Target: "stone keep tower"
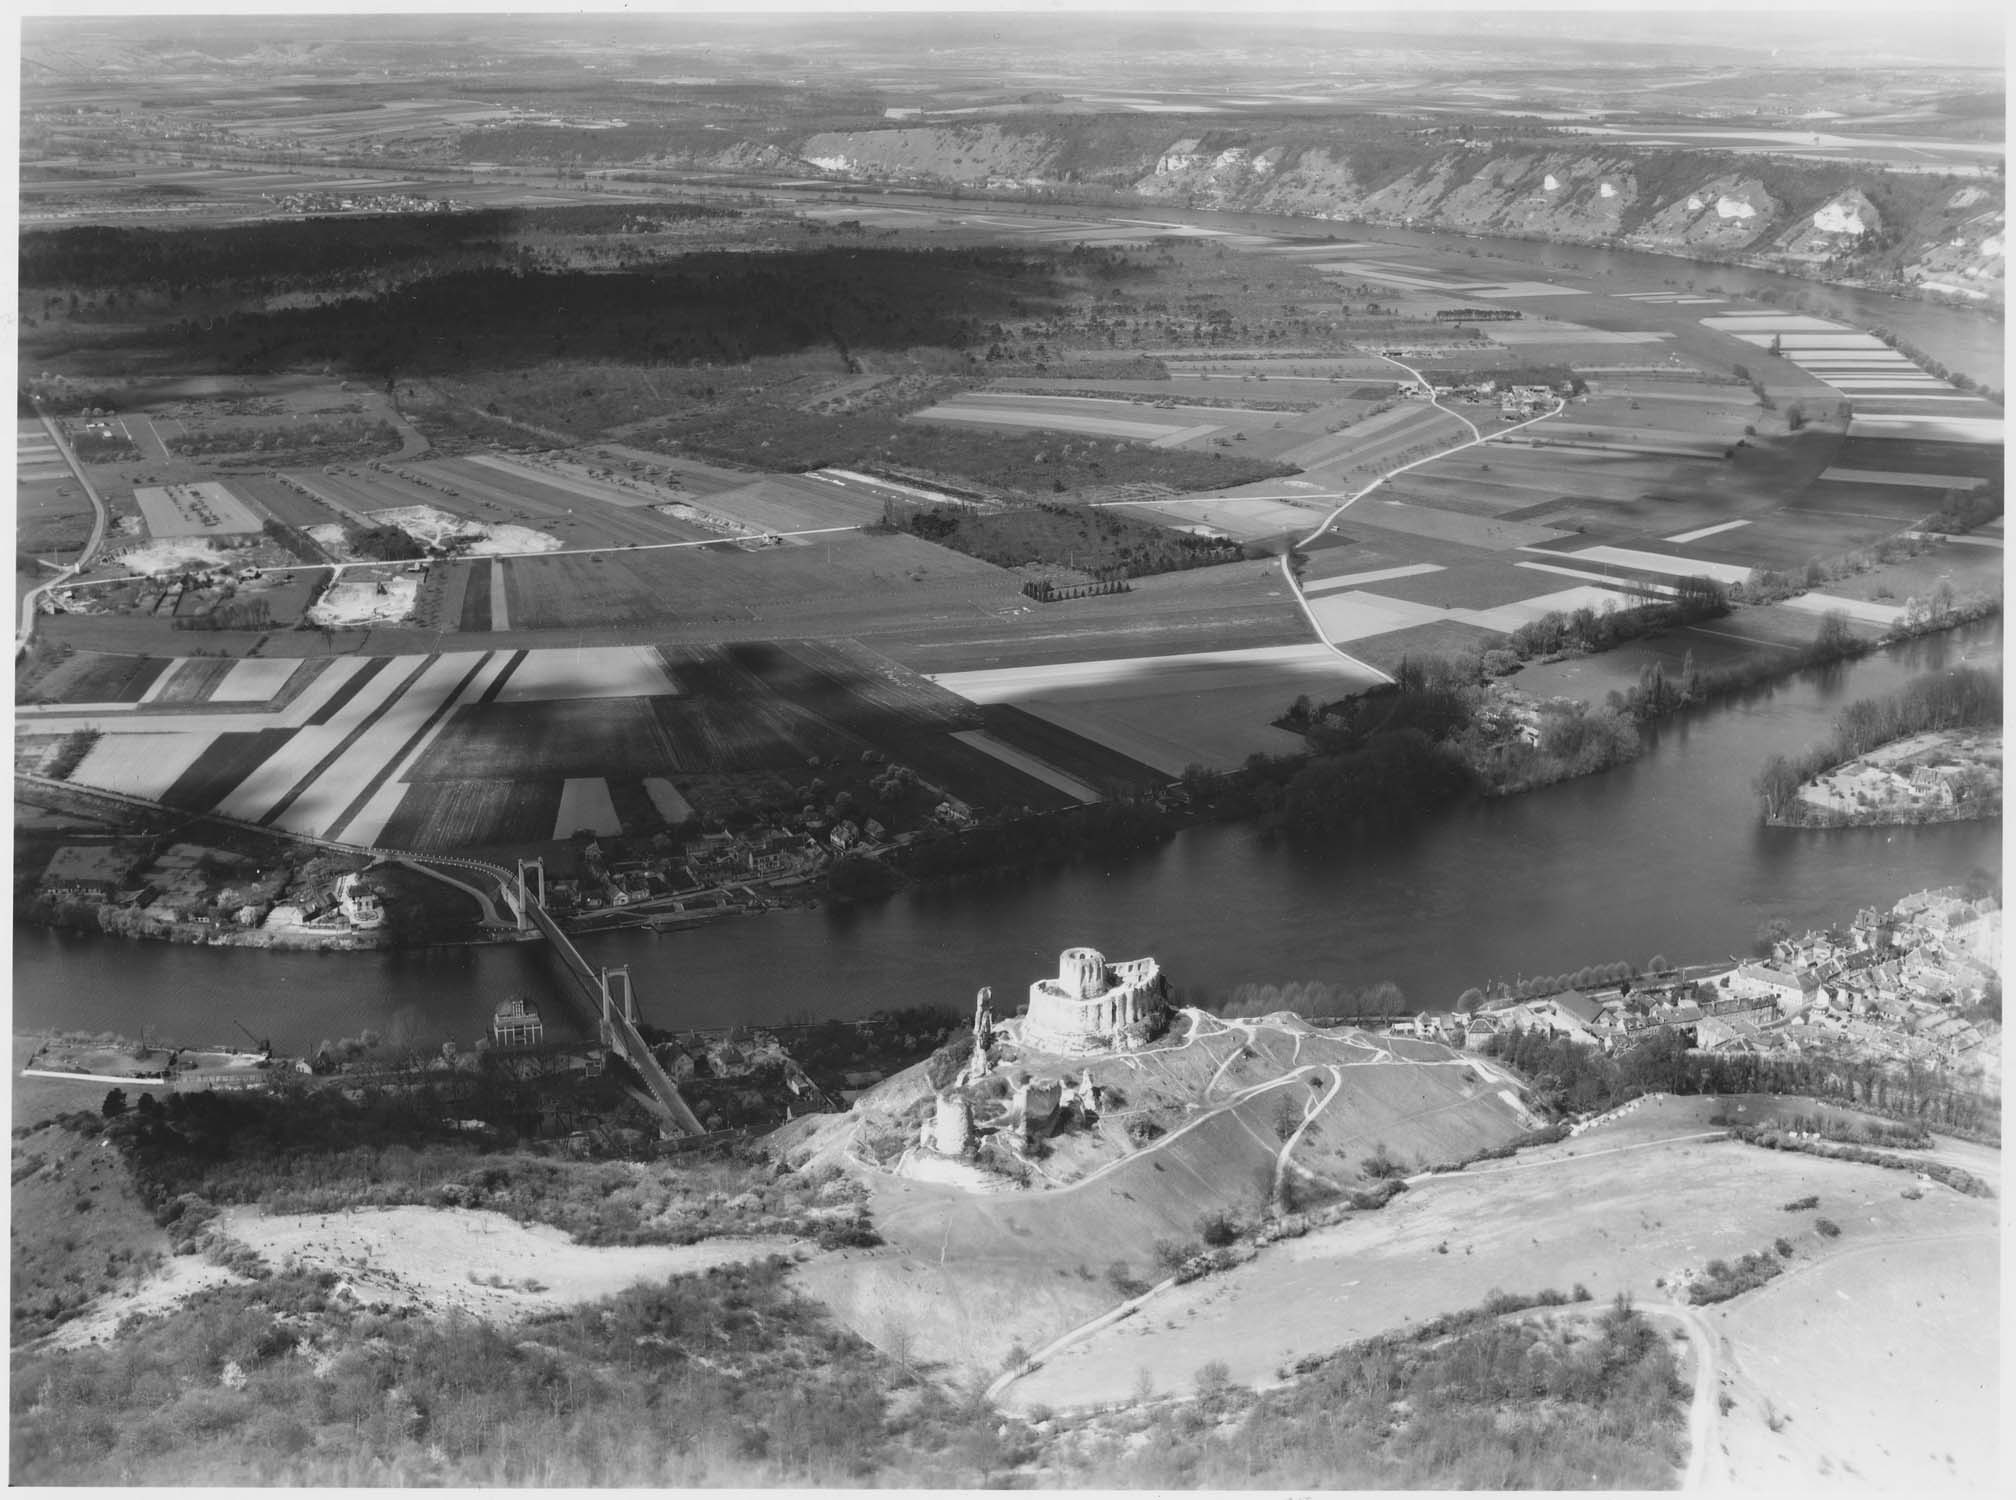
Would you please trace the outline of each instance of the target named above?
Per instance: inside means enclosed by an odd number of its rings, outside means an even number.
[[[1138,1047],[1158,1034],[1166,1018],[1165,984],[1154,958],[1108,964],[1099,951],[1080,947],[1063,951],[1056,979],[1041,979],[1031,985],[1029,1008],[1020,1031],[1021,1044],[1040,1050],[1061,1053],[1083,1053]]]

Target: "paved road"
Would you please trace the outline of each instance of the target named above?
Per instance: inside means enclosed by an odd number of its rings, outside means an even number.
[[[21,620],[17,632],[16,654],[18,658],[26,649],[32,639],[37,610],[41,597],[89,565],[102,544],[109,522],[109,512],[102,498],[91,483],[56,422],[48,416],[38,412],[39,419],[92,504],[94,518],[91,536],[79,557],[47,582],[30,590],[23,596]]]

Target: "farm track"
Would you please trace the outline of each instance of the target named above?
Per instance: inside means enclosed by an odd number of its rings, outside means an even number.
[[[1282,573],[1316,638],[1351,666],[1390,684],[1394,679],[1387,673],[1347,653],[1330,641],[1314,612],[1293,566],[1293,552],[1314,544],[1353,505],[1380,486],[1413,469],[1490,442],[1559,414],[1566,406],[1558,401],[1554,411],[1485,435],[1466,417],[1443,406],[1431,395],[1431,403],[1460,422],[1473,434],[1469,441],[1393,469],[1345,498],[1319,525],[1282,556]],[[1425,386],[1429,383],[1418,371],[1396,359],[1387,359]]]

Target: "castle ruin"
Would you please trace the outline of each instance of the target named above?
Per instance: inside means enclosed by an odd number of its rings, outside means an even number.
[[[1071,948],[1062,952],[1057,977],[1038,980],[1030,986],[1028,1011],[1021,1023],[1018,1039],[1023,1046],[1041,1051],[1072,1055],[1139,1048],[1158,1036],[1167,1022],[1166,983],[1153,957],[1108,964],[1101,953],[1089,948]]]

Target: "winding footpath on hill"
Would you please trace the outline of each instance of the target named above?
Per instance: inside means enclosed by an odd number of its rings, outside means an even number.
[[[1696,1308],[1677,1302],[1638,1303],[1640,1312],[1672,1321],[1684,1330],[1693,1354],[1694,1372],[1688,1418],[1688,1459],[1680,1487],[1688,1491],[1729,1488],[1728,1465],[1716,1463],[1721,1441],[1719,1396],[1724,1382],[1718,1336]],[[1002,1373],[986,1388],[985,1399],[996,1403],[1018,1379],[1123,1319],[1135,1315],[1179,1284],[1173,1275],[1133,1297],[1053,1339],[1024,1362]],[[1724,1137],[1725,1131],[1692,1131],[1585,1152],[1521,1162],[1515,1159],[1480,1168],[1449,1172],[1419,1172],[1404,1179],[1410,1189],[1433,1182],[1582,1163],[1593,1158]],[[1314,1071],[1330,1071],[1336,1078],[1330,1095],[1314,1106],[1282,1149],[1276,1183],[1288,1168],[1294,1143],[1343,1082],[1341,1069],[1319,1066]],[[1241,1022],[1220,1022],[1225,1030],[1240,1029]]]
[[[1404,370],[1428,392],[1430,405],[1461,423],[1473,435],[1469,440],[1395,467],[1349,495],[1327,515],[1321,523],[1282,554],[1282,574],[1318,641],[1349,665],[1388,684],[1394,681],[1391,675],[1347,653],[1330,640],[1312,610],[1294,567],[1294,554],[1322,537],[1353,504],[1399,475],[1559,416],[1565,410],[1566,402],[1558,400],[1553,410],[1485,434],[1467,416],[1445,405],[1434,395],[1432,383],[1417,369],[1392,356],[1381,354],[1379,358]]]

